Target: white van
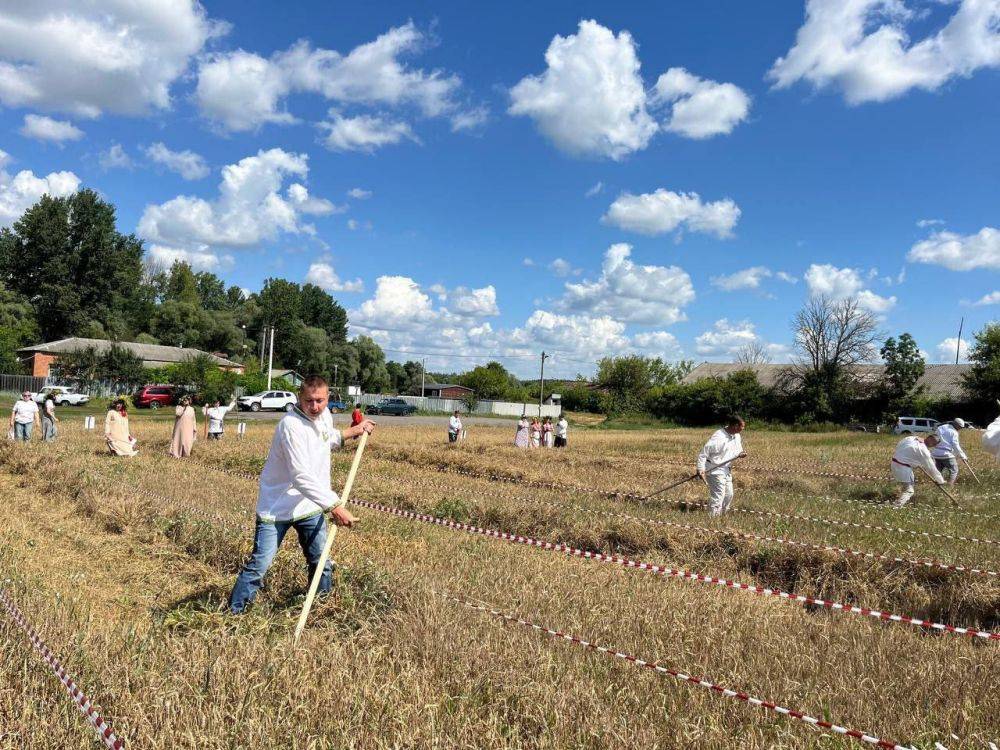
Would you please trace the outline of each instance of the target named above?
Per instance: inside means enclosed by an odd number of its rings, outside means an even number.
[[[893,434],[900,434],[905,435],[921,433],[934,433],[940,423],[936,420],[927,418],[920,418],[905,416],[900,416],[893,430]]]

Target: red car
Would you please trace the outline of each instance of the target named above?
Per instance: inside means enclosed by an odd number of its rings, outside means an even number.
[[[138,408],[146,408],[157,409],[163,406],[169,406],[177,404],[178,393],[176,388],[171,385],[145,385],[137,391],[133,399],[134,405]]]

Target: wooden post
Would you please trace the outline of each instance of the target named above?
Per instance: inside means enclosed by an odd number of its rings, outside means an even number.
[[[312,578],[305,602],[294,632],[294,642],[297,643],[304,628],[315,597],[325,565],[328,560],[337,531],[337,526],[331,522],[325,546]],[[360,438],[346,482],[341,497],[345,505],[349,499],[351,491],[367,441],[369,433],[365,432]]]

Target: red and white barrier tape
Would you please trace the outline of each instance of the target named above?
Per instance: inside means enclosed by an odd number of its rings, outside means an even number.
[[[803,595],[797,595],[775,589],[702,574],[684,569],[675,569],[619,556],[579,549],[560,543],[556,543],[489,529],[355,498],[352,502],[359,506],[404,518],[555,552],[562,552],[574,556],[646,571],[659,575],[684,579],[745,591],[764,596],[775,597],[805,605],[813,605],[833,610],[870,617],[880,620],[899,622],[922,628],[992,640],[1000,640],[1000,632],[991,632],[939,623],[905,615],[899,615],[881,611]]]
[[[497,618],[579,646],[585,649],[623,660],[662,675],[668,675],[685,684],[691,684],[763,709],[796,719],[810,725],[861,741],[886,750],[913,750],[907,747],[858,730],[852,729],[752,696],[745,692],[730,689],[701,677],[692,676],[665,666],[657,662],[651,662],[613,648],[597,644],[562,631],[543,626],[522,618],[459,596],[431,589],[436,596]]]
[[[621,518],[646,524],[659,525],[682,529],[723,535],[729,534],[742,538],[783,544],[888,562],[908,563],[912,565],[935,568],[978,575],[1000,577],[1000,573],[963,564],[943,562],[933,559],[905,558],[828,545],[823,545],[780,537],[773,537],[727,528],[713,528],[673,522],[661,519],[637,516],[625,513],[599,510],[567,503],[556,503],[539,498],[508,495],[478,489],[475,493],[477,497],[484,496],[504,500],[513,500],[546,505],[560,509],[570,509],[611,518]],[[450,491],[455,491],[446,485],[427,480],[407,478],[407,483]]]
[[[100,709],[80,689],[45,643],[41,639],[6,592],[0,588],[0,600],[10,617],[27,635],[32,645],[62,684],[74,703],[97,733],[99,739],[104,746],[110,750],[120,750],[125,747],[124,740],[116,736],[111,727],[100,714]]]

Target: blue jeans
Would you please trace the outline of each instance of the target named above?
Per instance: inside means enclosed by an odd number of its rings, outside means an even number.
[[[309,580],[311,581],[326,542],[327,528],[325,512],[296,521],[263,522],[257,519],[253,551],[249,560],[240,573],[231,594],[229,605],[231,613],[240,615],[253,600],[261,587],[264,578],[288,530],[295,527],[300,545],[306,558]],[[331,590],[333,565],[328,559],[320,580],[318,593],[327,593]]]
[[[33,422],[24,423],[14,422],[14,428],[15,440],[30,441],[33,428]]]

